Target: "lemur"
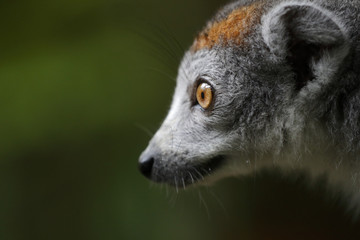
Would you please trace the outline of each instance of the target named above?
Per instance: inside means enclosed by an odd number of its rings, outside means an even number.
[[[327,174],[329,184],[351,194],[350,206],[360,210],[360,1],[356,0],[238,0],[223,7],[198,35],[190,48],[185,54],[179,68],[176,87],[170,110],[166,118],[140,157],[139,166],[141,173],[153,181],[183,187],[200,182],[210,182],[226,176],[247,174],[257,169],[276,166],[285,171],[296,169],[308,171],[312,176]]]

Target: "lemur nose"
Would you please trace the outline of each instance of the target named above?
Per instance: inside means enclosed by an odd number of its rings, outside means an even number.
[[[154,163],[154,157],[150,156],[145,156],[141,158],[139,164],[139,169],[142,174],[146,177],[150,179],[152,174],[152,171]]]

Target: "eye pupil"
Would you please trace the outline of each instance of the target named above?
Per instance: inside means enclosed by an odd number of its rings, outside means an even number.
[[[204,92],[201,92],[201,98],[204,99],[205,97],[205,96]]]

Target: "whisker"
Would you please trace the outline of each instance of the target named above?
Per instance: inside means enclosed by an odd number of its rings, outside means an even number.
[[[184,59],[184,61],[179,69],[179,73],[182,73],[185,77],[187,80],[192,80],[187,73],[185,66],[189,65],[190,64],[190,60],[188,59]]]
[[[144,132],[151,138],[154,136],[154,133],[146,127],[141,124],[137,123],[134,123],[135,127],[136,127]]]
[[[148,69],[161,74],[163,76],[170,80],[172,81],[170,82],[176,82],[176,77],[173,77],[171,74],[167,73],[166,72],[156,68],[151,67],[147,67],[147,69]]]
[[[170,69],[175,69],[175,67],[178,63],[178,61],[172,60],[166,60],[166,58],[169,58],[169,56],[160,43],[152,37],[145,35],[147,34],[140,33],[135,34],[141,39],[144,41],[140,42],[145,45],[144,47],[144,51],[150,56],[156,59],[156,61],[157,61]],[[164,56],[159,55],[160,52]],[[165,54],[165,58],[164,57]]]
[[[184,51],[184,50],[182,46],[171,31],[168,28],[166,23],[163,24],[163,26],[165,27],[161,28],[158,26],[154,26],[155,29],[154,33],[158,34],[157,35],[171,52],[174,56],[176,60],[177,57],[181,57],[179,53],[175,51],[176,49],[180,51],[181,55]]]
[[[175,192],[174,191],[170,200],[169,199],[169,203],[173,208],[175,206],[177,199],[178,194]]]
[[[206,175],[210,175],[210,172],[204,168],[202,166],[201,169],[204,173],[205,172]],[[209,169],[210,169],[210,168],[209,167]]]
[[[176,189],[177,195],[179,193],[177,179],[175,175],[174,177],[174,181]]]
[[[222,202],[219,198],[211,189],[207,188],[207,190],[213,197],[219,205],[223,210],[226,215],[230,215],[229,214],[227,210]]]
[[[190,176],[191,180],[192,180],[192,184],[196,183],[195,182],[193,177],[190,171],[187,171]]]
[[[210,214],[208,206],[202,196],[202,195],[200,191],[198,191],[199,199],[200,199],[200,203],[201,203],[203,204],[207,214],[209,220],[210,218]]]
[[[204,176],[194,167],[191,168],[203,179],[201,180],[204,180]]]
[[[171,36],[171,39],[175,44],[181,52],[185,52],[185,50],[183,46],[178,40],[175,36],[174,34],[166,23],[167,22],[164,22],[164,26],[167,33],[170,38]]]
[[[150,56],[154,58],[158,62],[162,64],[172,71],[176,75],[178,65],[181,60],[177,53],[174,52],[174,47],[169,44],[170,37],[165,38],[162,34],[156,34],[156,31],[152,31],[149,34],[147,28],[146,30],[135,32],[135,33],[141,41],[140,43],[144,45],[144,51]],[[156,27],[152,27],[153,29]]]

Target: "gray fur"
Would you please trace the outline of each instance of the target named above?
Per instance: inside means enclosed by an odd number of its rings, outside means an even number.
[[[218,45],[211,49],[203,49],[194,53],[190,51],[186,53],[180,66],[172,106],[167,117],[140,158],[140,165],[152,158],[154,161],[150,177],[153,181],[164,182],[178,186],[184,186],[202,180],[208,181],[230,175],[245,174],[263,167],[279,166],[284,169],[301,169],[310,171],[314,176],[326,173],[331,184],[340,186],[352,193],[351,204],[360,207],[360,35],[360,1],[343,1],[327,0],[301,1],[273,0],[264,2],[265,10],[260,23],[246,40],[246,46]],[[206,79],[215,89],[215,100],[213,108],[209,111],[204,111],[193,102],[194,86],[199,77]],[[232,3],[222,9],[212,21],[218,21],[226,17],[232,10],[257,1],[241,0]],[[305,52],[303,64],[294,54]],[[290,45],[301,42],[298,53],[296,44],[293,53]]]

